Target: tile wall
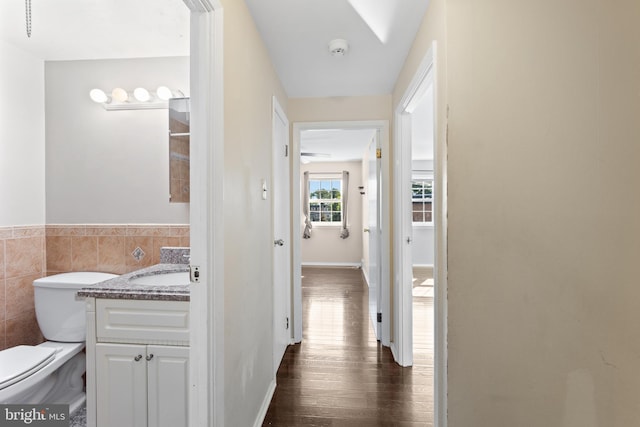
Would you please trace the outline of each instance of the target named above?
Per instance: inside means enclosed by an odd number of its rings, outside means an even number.
[[[0,350],[17,345],[34,345],[40,343],[43,339],[36,321],[33,299],[33,280],[44,276],[46,272],[45,241],[45,226],[22,226],[20,227],[0,227]]]
[[[121,274],[159,263],[160,259],[160,247],[165,246],[189,246],[189,225],[139,225],[46,225],[46,271],[47,275],[63,272],[76,271],[99,271],[117,274]]]
[[[189,246],[189,225],[129,225],[125,224],[107,225],[78,224],[70,225],[52,225],[44,226],[0,227],[0,350],[20,344],[32,345],[40,343],[43,339],[35,319],[32,281],[40,277],[68,271],[98,271],[121,274],[159,263],[161,246]]]

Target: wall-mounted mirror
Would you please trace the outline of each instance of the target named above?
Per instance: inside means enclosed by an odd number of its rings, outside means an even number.
[[[190,172],[190,153],[189,149],[190,137],[190,102],[189,98],[172,98],[169,102],[169,141],[170,175],[170,202],[179,203],[188,203],[190,200],[190,182],[189,178]]]

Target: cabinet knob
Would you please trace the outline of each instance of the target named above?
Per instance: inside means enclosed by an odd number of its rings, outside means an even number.
[[[146,356],[146,360],[148,361],[152,360],[154,356],[153,354],[148,354],[150,355]]]
[[[142,355],[138,354],[140,355],[138,355],[134,357],[134,361],[138,362],[139,361],[142,359]]]

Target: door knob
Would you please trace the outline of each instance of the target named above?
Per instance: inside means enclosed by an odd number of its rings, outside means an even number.
[[[285,245],[284,244],[284,240],[282,239],[278,239],[274,241],[274,245],[281,246]]]
[[[146,356],[146,360],[148,361],[152,360],[154,356],[153,354],[148,354],[150,355]]]
[[[138,362],[139,361],[142,359],[142,355],[138,354],[140,355],[138,355],[134,357],[134,361]]]

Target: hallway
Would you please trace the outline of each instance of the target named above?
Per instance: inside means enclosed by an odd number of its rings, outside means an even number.
[[[433,339],[426,331],[429,325],[419,322],[426,329],[415,333],[423,337],[415,355],[416,365],[411,368],[402,368],[394,362],[390,350],[381,346],[375,339],[368,317],[368,292],[360,269],[342,268],[303,267],[302,275],[304,339],[302,343],[288,348],[277,375],[277,388],[262,426],[433,426],[433,345],[423,345],[426,338]],[[427,318],[423,310],[432,310],[432,297],[430,305],[421,304],[421,318]]]

